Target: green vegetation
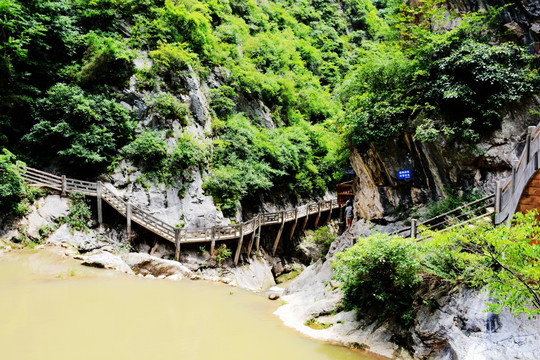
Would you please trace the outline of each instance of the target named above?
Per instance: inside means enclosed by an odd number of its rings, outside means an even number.
[[[335,278],[341,282],[345,297],[345,305],[350,308],[356,308],[363,313],[370,313],[374,309],[387,318],[394,318],[400,320],[402,325],[407,326],[412,324],[416,304],[429,303],[431,294],[422,289],[431,286],[421,286],[421,282],[432,282],[448,288],[460,284],[479,289],[486,288],[495,300],[488,305],[488,309],[497,313],[506,307],[515,314],[525,313],[532,317],[540,314],[540,292],[538,288],[540,281],[540,271],[536,265],[540,256],[540,247],[536,239],[540,231],[540,224],[536,219],[537,212],[531,212],[525,215],[516,213],[511,226],[494,227],[486,223],[479,223],[474,226],[459,227],[445,232],[429,231],[422,233],[430,237],[417,244],[414,240],[382,234],[377,234],[361,239],[352,247],[337,255],[332,265],[335,272]]]
[[[298,197],[316,194],[322,195],[333,178],[334,174],[339,171],[340,155],[336,153],[335,143],[339,141],[339,137],[327,132],[322,125],[312,126],[304,121],[291,126],[274,129],[258,128],[242,115],[237,115],[230,118],[219,131],[223,134],[216,140],[212,159],[214,170],[205,183],[205,187],[226,214],[233,215],[243,199],[253,199],[256,194],[268,194],[277,193],[281,196]]]
[[[78,86],[59,83],[50,88],[44,97],[35,104],[36,112],[35,123],[30,130],[23,138],[24,142],[35,150],[35,159],[57,160],[81,172],[86,173],[104,169],[120,149],[132,136],[134,124],[128,111],[117,103],[101,95],[88,94]]]
[[[21,169],[18,165],[22,167],[25,165],[17,162],[15,156],[6,149],[3,149],[3,151],[0,155],[0,214],[10,212],[17,214],[24,212],[20,205],[20,203],[26,194],[26,190],[24,186],[22,177],[20,173]]]
[[[337,237],[328,226],[322,226],[312,231],[306,231],[304,240],[302,242],[298,247],[312,248],[314,243],[316,246],[316,250],[314,255],[312,255],[315,260],[319,258],[324,259],[329,251],[330,247],[333,242]]]
[[[395,20],[400,33],[400,40],[369,44],[362,49],[363,53],[356,68],[342,86],[340,97],[346,105],[346,114],[343,123],[351,144],[360,145],[372,142],[382,142],[404,130],[415,132],[415,138],[422,141],[433,141],[441,137],[475,142],[484,133],[497,127],[501,120],[501,112],[504,107],[540,91],[540,77],[538,73],[538,65],[526,50],[508,42],[494,45],[494,41],[499,34],[493,31],[496,18],[494,12],[465,14],[461,24],[454,29],[448,31],[445,23],[454,19],[444,17],[443,1],[429,0],[415,5],[402,5]]]
[[[413,132],[417,140],[432,141],[442,137],[473,142],[478,136],[498,126],[503,108],[539,91],[538,63],[521,48],[509,42],[497,42],[496,13],[464,14],[456,29],[448,30],[456,15],[447,16],[443,0],[428,0],[407,5],[398,0],[340,0],[336,2],[285,0],[255,1],[173,0],[35,0],[0,0],[0,142],[34,166],[54,165],[77,177],[92,177],[112,169],[124,159],[132,161],[146,173],[140,182],[148,185],[149,179],[171,186],[189,178],[189,167],[201,164],[207,173],[206,188],[227,215],[233,215],[240,205],[262,200],[278,201],[322,194],[337,180],[348,156],[347,147],[383,141],[404,131]],[[172,126],[176,120],[182,127],[212,124],[204,129],[214,143],[204,146]],[[209,101],[210,119],[200,119],[199,104],[193,100],[194,85]]]
[[[232,256],[232,252],[231,250],[227,248],[225,244],[220,245],[215,251],[215,257],[218,264],[218,267],[221,268],[224,261]]]
[[[66,217],[62,219],[62,222],[68,224],[68,226],[74,230],[88,232],[90,223],[92,218],[92,213],[89,205],[85,200],[85,196],[80,194],[70,194],[69,213]]]
[[[420,265],[418,259],[415,240],[383,234],[376,234],[370,237],[359,239],[355,245],[341,253],[337,254],[332,266],[334,270],[334,277],[342,283],[342,288],[345,294],[345,304],[349,307],[358,307],[365,313],[367,309],[379,311],[382,317],[396,317],[401,320],[404,325],[410,325],[414,318],[413,302],[417,285],[421,280],[419,275]]]
[[[134,163],[142,168],[148,178],[169,184],[173,184],[174,178],[179,177],[189,178],[189,168],[197,165],[204,161],[207,156],[206,146],[196,139],[187,134],[183,133],[176,138],[177,144],[172,153],[169,153],[169,148],[166,142],[162,138],[164,133],[152,130],[144,130],[134,141],[124,147],[122,150],[123,155]]]

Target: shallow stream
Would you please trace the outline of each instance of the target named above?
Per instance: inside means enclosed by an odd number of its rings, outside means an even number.
[[[198,281],[176,281],[143,279],[108,270],[83,267],[76,261],[48,250],[13,252],[0,256],[0,351],[2,359],[61,360],[82,359],[141,360],[176,359],[189,360],[241,360],[245,359],[268,360],[338,359],[371,360],[380,358],[369,354],[311,340],[284,326],[272,313],[280,305],[279,301],[272,302],[262,296],[221,284]]]

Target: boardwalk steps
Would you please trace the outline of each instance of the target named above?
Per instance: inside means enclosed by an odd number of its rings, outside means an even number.
[[[102,201],[104,201],[123,216],[126,217],[128,238],[131,234],[131,221],[150,231],[164,239],[174,243],[176,247],[176,260],[179,260],[181,244],[210,242],[212,254],[217,241],[237,239],[239,240],[234,260],[235,265],[237,264],[244,236],[251,235],[248,247],[248,255],[250,254],[256,237],[255,247],[258,251],[261,227],[271,225],[281,225],[273,245],[273,254],[274,256],[286,222],[294,222],[291,229],[290,238],[294,233],[299,219],[304,218],[302,230],[304,230],[310,215],[317,215],[315,222],[315,228],[319,223],[323,212],[328,212],[327,221],[331,217],[333,209],[340,208],[336,199],[301,206],[294,209],[280,212],[259,214],[255,218],[239,224],[198,228],[176,228],[145,211],[125,201],[106,186],[100,182],[88,182],[56,175],[32,168],[27,167],[21,171],[25,180],[29,185],[49,188],[61,191],[63,195],[67,193],[77,193],[97,197],[98,221],[101,226],[103,222],[102,211]]]

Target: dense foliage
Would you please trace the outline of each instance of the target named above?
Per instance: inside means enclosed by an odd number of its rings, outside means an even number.
[[[325,131],[322,125],[312,126],[303,120],[291,126],[274,129],[258,128],[242,115],[238,115],[229,118],[223,128],[219,130],[222,134],[215,144],[213,159],[215,169],[205,184],[209,193],[213,195],[226,214],[232,215],[243,198],[253,199],[256,194],[276,192],[280,197],[299,197],[314,194],[323,195],[327,185],[332,179],[331,175],[338,171],[340,153],[336,154],[334,145],[338,140],[337,136]]]
[[[538,65],[525,49],[508,42],[496,44],[497,34],[490,31],[490,26],[496,18],[493,13],[463,15],[460,25],[451,30],[447,30],[447,24],[454,18],[445,16],[441,1],[429,1],[401,7],[397,19],[397,27],[401,32],[399,41],[364,46],[365,55],[358,62],[356,68],[342,86],[340,96],[346,105],[346,114],[343,124],[346,129],[351,144],[358,145],[374,142],[382,142],[404,130],[416,132],[415,138],[424,141],[433,141],[441,137],[462,139],[468,142],[477,140],[480,135],[499,126],[504,107],[540,91],[540,77],[538,73]]]
[[[275,199],[323,193],[333,182],[347,158],[343,134],[351,145],[360,145],[394,136],[403,130],[414,131],[417,139],[430,142],[442,136],[475,140],[480,133],[498,126],[502,108],[539,90],[537,65],[519,46],[495,41],[499,35],[492,28],[493,13],[463,15],[459,22],[443,8],[444,0],[427,0],[406,5],[399,0],[362,0],[316,1],[282,0],[265,1],[163,0],[35,0],[0,0],[0,142],[35,166],[59,165],[76,175],[91,176],[113,168],[122,158],[141,166],[148,178],[171,184],[179,177],[188,178],[189,167],[199,163],[207,170],[206,189],[229,215],[255,195]],[[210,116],[204,120],[190,97],[199,78],[204,85],[199,89],[209,101]],[[185,128],[211,121],[212,131],[205,125],[205,136],[214,139],[210,146]],[[448,23],[461,23],[451,31]]]
[[[211,193],[232,212],[246,195],[237,174],[252,174],[247,185],[274,192],[282,186],[297,196],[324,192],[345,156],[335,157],[334,145],[314,134],[321,131],[336,131],[331,120],[340,112],[340,106],[332,98],[333,90],[347,72],[355,58],[355,45],[363,38],[373,37],[385,27],[371,1],[344,2],[347,12],[340,12],[340,3],[279,1],[257,3],[252,1],[118,0],[94,1],[40,0],[32,1],[0,1],[0,47],[2,51],[0,65],[0,135],[2,142],[37,166],[53,163],[62,166],[74,175],[95,175],[124,157],[142,167],[154,179],[171,183],[174,177],[196,163],[207,161],[212,168],[207,185]],[[192,154],[205,147],[197,137],[187,140],[186,132],[172,131],[173,123],[185,127],[197,120],[186,104],[187,82],[198,77],[204,80],[213,77],[208,94],[214,124],[226,124],[221,132],[210,134],[216,141],[216,157]],[[236,163],[225,159],[229,155],[236,156],[236,150],[224,145],[236,130],[234,123],[242,112],[260,136],[255,147],[264,148],[251,159]],[[260,114],[249,110],[261,105],[277,129],[261,129]],[[145,112],[129,92],[128,87],[144,94]],[[284,150],[272,149],[273,145],[261,143],[279,139]],[[135,126],[148,117],[154,120],[135,133]],[[183,145],[174,150],[171,136]],[[287,159],[279,159],[281,152],[286,152]],[[285,130],[292,125],[296,130]]]

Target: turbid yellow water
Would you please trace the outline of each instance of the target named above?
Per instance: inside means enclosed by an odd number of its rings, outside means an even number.
[[[29,359],[33,360],[110,359],[157,360],[161,359],[206,360],[278,359],[282,360],[355,359],[378,359],[367,354],[308,339],[291,329],[284,327],[272,313],[279,304],[264,297],[224,285],[205,282],[187,281],[147,280],[110,271],[83,267],[75,261],[46,250],[34,252],[11,253],[0,258],[0,358],[4,360]]]

